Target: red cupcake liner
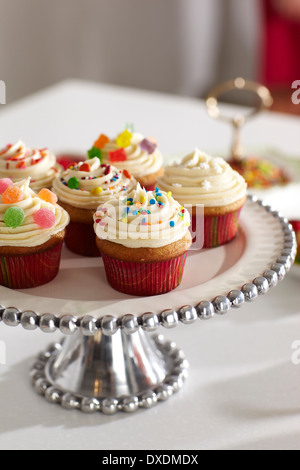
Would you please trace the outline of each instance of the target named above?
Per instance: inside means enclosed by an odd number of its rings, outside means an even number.
[[[71,221],[70,222],[66,229],[65,243],[67,248],[74,253],[84,256],[91,257],[99,257],[100,255],[99,251],[96,244],[96,237],[93,226],[93,223],[83,223]]]
[[[204,216],[204,223],[200,221],[196,215],[192,215],[192,230],[194,230],[193,244],[197,243],[199,245],[201,244],[203,248],[214,248],[225,244],[233,240],[237,234],[238,230],[240,214],[242,209],[224,215],[216,216]]]
[[[114,259],[102,253],[101,252],[108,282],[116,290],[134,296],[149,296],[162,294],[170,291],[176,288],[181,282],[187,255],[187,253],[169,261],[165,261],[145,263],[130,262]]]
[[[156,184],[151,184],[153,185],[145,186],[145,190],[148,191],[154,191],[156,188]]]
[[[54,279],[58,273],[60,262],[63,243],[57,245],[42,252],[29,255],[5,256],[0,256],[0,285],[13,289],[24,289],[36,287],[47,283]]]
[[[290,222],[292,225],[294,231],[295,231],[297,243],[297,254],[295,259],[295,263],[300,264],[300,221],[298,220],[291,220]]]

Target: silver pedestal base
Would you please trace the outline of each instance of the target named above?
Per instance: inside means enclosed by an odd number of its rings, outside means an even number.
[[[91,338],[78,333],[65,339],[60,343],[52,345],[44,353],[40,354],[31,371],[31,377],[35,390],[50,402],[62,405],[66,409],[78,409],[86,413],[101,412],[112,415],[118,411],[132,412],[142,408],[149,408],[170,397],[181,388],[187,376],[188,365],[183,353],[173,342],[167,341],[161,336],[152,338],[141,329],[129,336],[121,330],[111,336],[107,336],[100,332]]]

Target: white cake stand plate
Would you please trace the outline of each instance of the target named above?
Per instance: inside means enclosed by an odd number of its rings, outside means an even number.
[[[172,328],[181,323],[188,325],[200,320],[212,319],[216,315],[224,315],[232,308],[237,308],[265,294],[285,277],[294,261],[297,247],[294,232],[287,219],[254,197],[249,197],[242,213],[239,233],[234,241],[224,246],[210,250],[190,251],[188,257],[182,284],[175,290],[167,294],[151,297],[132,297],[115,291],[107,284],[102,260],[79,257],[64,249],[59,276],[49,284],[31,290],[15,291],[0,287],[1,298],[0,317],[4,324],[13,327],[21,326],[27,330],[39,329],[48,333],[60,330],[65,337],[61,342],[50,346],[46,351],[40,354],[30,372],[35,390],[50,402],[59,404],[68,409],[77,409],[87,412],[101,412],[111,414],[121,411],[131,412],[141,408],[148,408],[170,397],[181,388],[187,376],[188,365],[183,353],[173,342],[165,341],[161,335],[153,337],[149,335],[161,327]]]

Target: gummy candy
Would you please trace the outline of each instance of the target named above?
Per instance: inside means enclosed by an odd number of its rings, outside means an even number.
[[[111,169],[111,166],[109,165],[107,165],[105,170],[104,173],[105,177],[106,176],[110,173]]]
[[[117,146],[123,148],[130,146],[132,138],[132,133],[128,130],[126,129],[117,137],[116,142]]]
[[[94,146],[88,151],[88,158],[90,159],[94,159],[92,158],[98,157],[102,162],[102,150]]]
[[[149,153],[150,154],[154,153],[155,149],[157,148],[157,144],[155,142],[151,142],[149,139],[145,138],[140,143],[140,145],[141,149]]]
[[[126,161],[127,159],[127,155],[124,149],[122,148],[119,149],[114,151],[109,152],[109,158],[111,162],[119,162]]]
[[[71,189],[78,189],[79,187],[79,180],[75,177],[73,177],[68,180],[68,187]]]
[[[91,169],[90,165],[88,163],[84,163],[80,166],[79,170],[85,172],[89,172]]]
[[[103,190],[101,187],[97,187],[90,190],[90,192],[91,194],[96,196],[100,195]]]
[[[95,141],[94,146],[95,147],[99,149],[103,149],[108,142],[109,142],[109,138],[106,135],[102,134],[101,134],[99,138]]]
[[[42,208],[37,211],[33,216],[34,222],[42,228],[45,229],[53,227],[55,225],[56,219],[55,214],[50,210],[46,208]]]
[[[4,218],[4,222],[7,227],[15,228],[21,225],[25,219],[25,215],[24,210],[18,207],[10,207],[5,211]]]
[[[2,197],[2,202],[5,204],[13,204],[19,202],[23,200],[23,193],[22,189],[17,186],[10,186],[3,192]]]
[[[43,200],[54,205],[56,204],[58,199],[56,195],[53,192],[46,188],[44,188],[38,193],[38,197]]]
[[[123,173],[126,178],[131,179],[131,175],[129,171],[125,169],[124,171],[123,169]]]
[[[3,194],[6,189],[10,186],[13,185],[13,181],[11,179],[7,178],[2,178],[4,179],[0,179],[0,194]]]
[[[16,168],[21,169],[26,169],[26,162],[24,161],[19,161],[21,162],[17,163]]]

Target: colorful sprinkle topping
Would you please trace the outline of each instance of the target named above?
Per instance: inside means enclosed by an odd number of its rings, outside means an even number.
[[[9,186],[4,192],[2,195],[2,202],[5,204],[13,204],[19,202],[23,200],[23,193],[22,189],[16,186]]]
[[[43,200],[54,205],[56,204],[58,200],[57,196],[53,192],[46,188],[44,188],[38,193],[38,197]]]
[[[4,222],[7,227],[16,228],[18,227],[24,222],[25,216],[24,210],[18,207],[10,207],[5,211],[4,218]]]
[[[39,226],[44,229],[46,229],[50,228],[54,226],[56,222],[56,218],[54,213],[50,210],[46,208],[41,208],[43,209],[39,209],[34,215],[33,218],[35,223]]]
[[[2,178],[4,179],[0,179],[0,194],[3,194],[4,192],[8,187],[13,185],[13,181],[11,179],[7,178]]]

